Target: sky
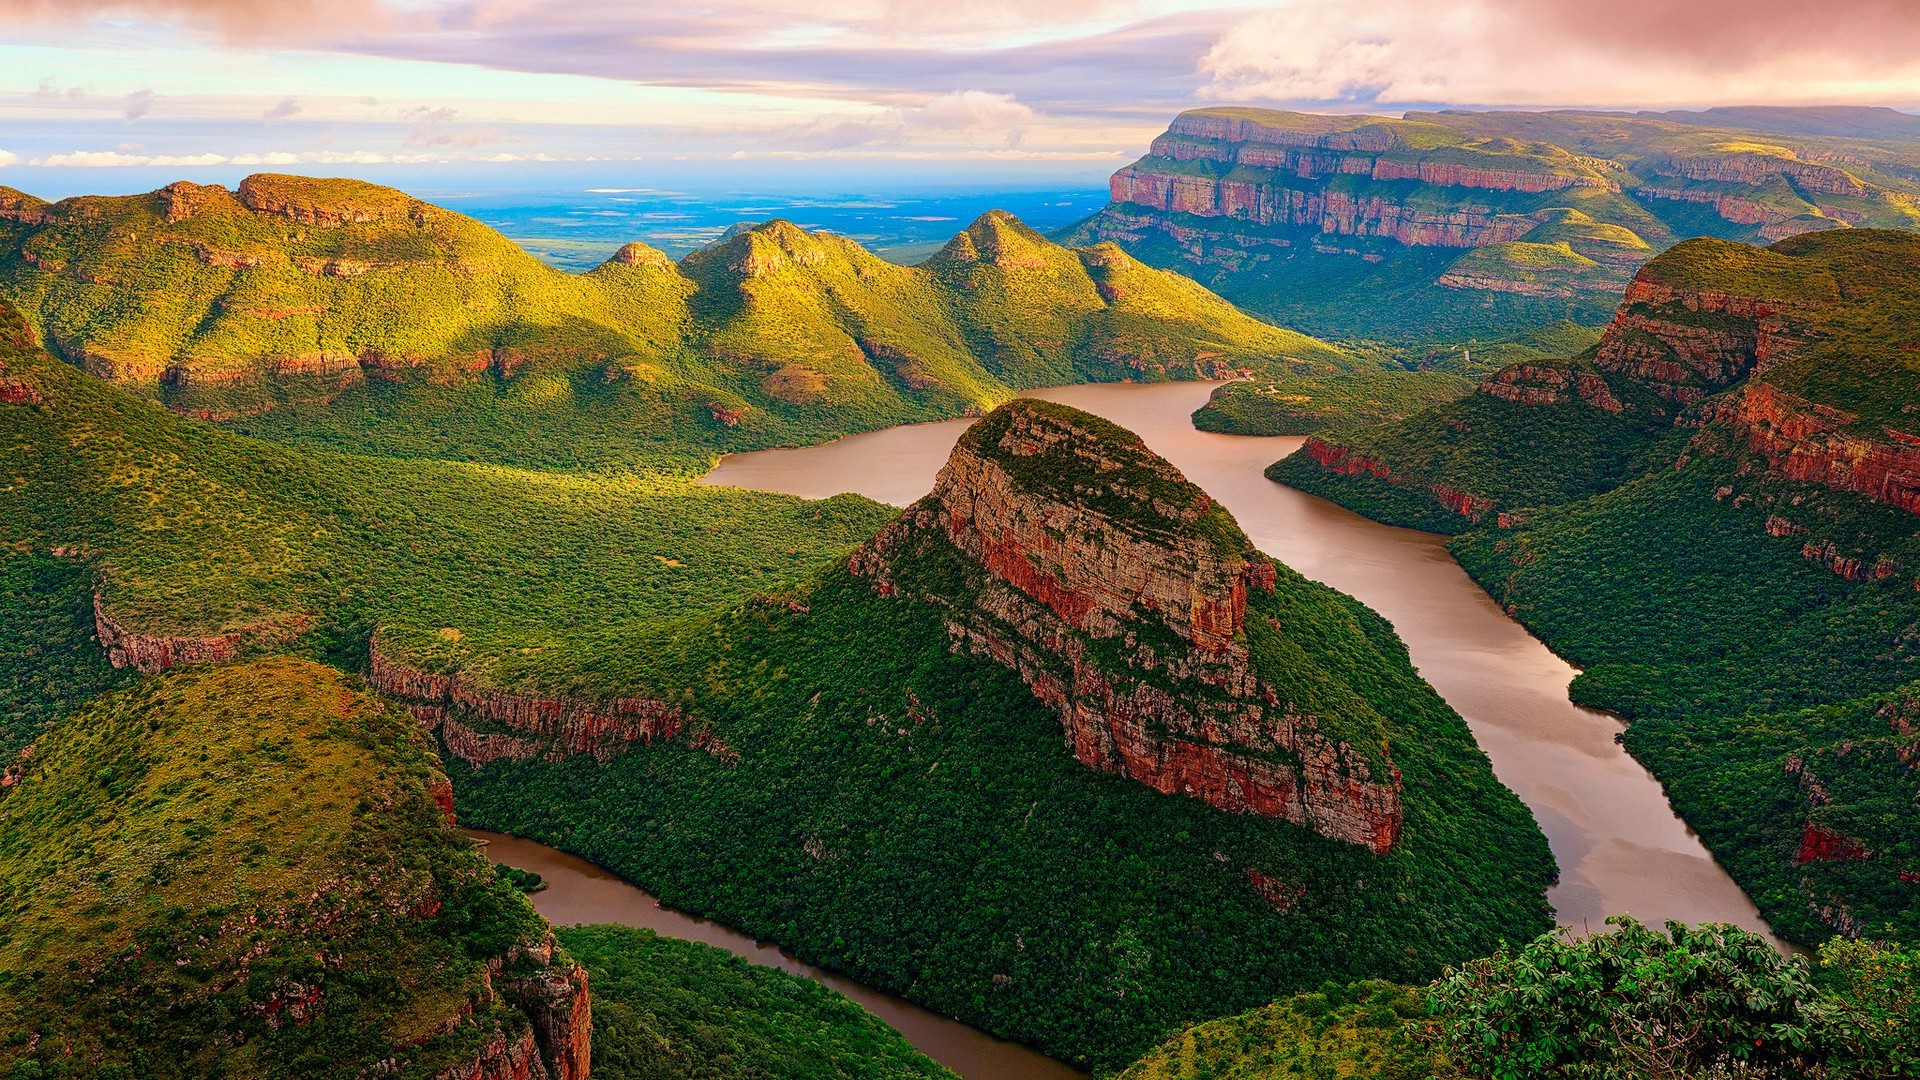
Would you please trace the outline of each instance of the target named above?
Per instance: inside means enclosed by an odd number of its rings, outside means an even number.
[[[1383,114],[1428,107],[1689,108],[1728,104],[1868,104],[1920,110],[1920,3],[1915,0],[1606,0],[1282,0],[1240,7],[1195,0],[0,0],[0,184],[45,194],[143,189],[179,176],[210,180],[264,169],[509,184],[534,176],[742,177],[761,186],[884,177],[901,184],[1088,182],[1138,156],[1177,111],[1222,103]]]

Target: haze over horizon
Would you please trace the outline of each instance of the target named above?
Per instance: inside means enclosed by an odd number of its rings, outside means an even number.
[[[0,85],[0,183],[47,195],[141,190],[177,176],[223,182],[260,169],[369,175],[392,183],[513,187],[647,174],[675,182],[841,190],[850,187],[1093,183],[1139,153],[1180,109],[1237,103],[1317,111],[1394,113],[1428,107],[1654,109],[1839,103],[1920,109],[1920,58],[1905,46],[1920,29],[1920,7],[1887,0],[1849,4],[1814,17],[1786,0],[1694,4],[1681,9],[1641,0],[1597,8],[1564,0],[1300,1],[1247,7],[1197,0],[924,3],[917,0],[724,0],[698,8],[650,11],[602,0],[359,0],[261,5],[230,0],[0,0],[1,58],[10,74]]]

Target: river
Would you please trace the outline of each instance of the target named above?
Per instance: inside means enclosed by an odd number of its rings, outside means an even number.
[[[1561,874],[1548,896],[1562,924],[1598,931],[1609,914],[1630,913],[1645,921],[1730,922],[1767,934],[1759,912],[1672,808],[1658,782],[1613,740],[1622,727],[1617,717],[1573,705],[1566,691],[1576,671],[1514,621],[1454,563],[1438,535],[1380,525],[1328,502],[1264,479],[1264,467],[1298,448],[1304,439],[1227,436],[1196,431],[1188,420],[1216,383],[1080,385],[1036,391],[1028,395],[1073,405],[1128,427],[1228,508],[1258,547],[1304,575],[1359,598],[1394,623],[1419,671],[1466,720],[1499,778],[1527,803],[1549,840]],[[859,1002],[901,1032],[922,1051],[969,1080],[1066,1080],[1083,1075],[1056,1061],[793,959],[779,949],[719,925],[659,906],[648,894],[589,863],[530,841],[479,832],[492,859],[543,874],[550,887],[532,897],[538,910],[556,924],[619,922],[720,946],[746,959],[817,979]],[[814,447],[729,455],[704,482],[822,498],[850,491],[901,507],[925,494],[969,420],[896,427]]]

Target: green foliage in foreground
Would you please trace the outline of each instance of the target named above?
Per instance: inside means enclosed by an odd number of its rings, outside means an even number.
[[[70,561],[44,556],[10,554],[0,548],[0,768],[45,727],[100,694],[129,680],[127,674],[108,667],[105,655],[93,642],[94,622],[90,599],[92,578],[85,567]]]
[[[1291,619],[1312,620],[1378,714],[1406,783],[1403,841],[1383,857],[1278,820],[1231,814],[1084,767],[1062,749],[1059,719],[1014,676],[986,659],[951,653],[939,609],[906,598],[881,599],[869,583],[837,570],[790,600],[751,606],[684,635],[677,653],[652,658],[696,690],[691,706],[731,754],[712,755],[679,741],[629,751],[615,760],[503,761],[453,772],[460,816],[472,825],[536,838],[616,870],[673,905],[708,915],[877,987],[1087,1066],[1118,1067],[1174,1027],[1261,1003],[1291,989],[1382,974],[1408,981],[1544,928],[1550,857],[1523,806],[1497,782],[1464,725],[1414,674],[1384,621],[1333,591],[1290,577]],[[1249,870],[1302,890],[1289,914],[1278,911],[1252,888]]]
[[[1429,1018],[1426,995],[1420,990],[1376,980],[1341,985],[1330,982],[1313,992],[1293,996],[1248,1012],[1200,1024],[1180,1032],[1141,1058],[1121,1074],[1121,1080],[1407,1080],[1436,1080],[1461,1076],[1437,1042],[1437,1022]]]
[[[1507,1080],[1549,1076],[1603,1080],[1664,1080],[1719,1075],[1792,1078],[1806,1076],[1819,1059],[1819,1039],[1807,1024],[1816,991],[1805,961],[1781,955],[1765,938],[1730,926],[1687,927],[1671,922],[1663,933],[1624,917],[1613,917],[1614,931],[1576,939],[1551,934],[1516,952],[1504,950],[1450,972],[1433,987],[1433,1010],[1445,1019],[1446,1042],[1468,1074]]]
[[[662,937],[643,927],[589,926],[556,931],[562,946],[588,970],[593,997],[593,1075],[601,1080],[953,1080],[953,1074],[914,1049],[901,1035],[854,1002],[816,982],[767,967],[755,966],[714,946]]]
[[[1784,956],[1758,935],[1724,924],[1651,928],[1620,916],[1609,933],[1574,939],[1562,930],[1450,970],[1428,988],[1411,989],[1378,982],[1332,985],[1178,1033],[1127,1069],[1121,1080],[1419,1080],[1460,1077],[1475,1080],[1687,1080],[1727,1076],[1777,1077],[1783,1080],[1893,1080],[1914,1075],[1920,1064],[1920,952],[1892,943],[1836,940],[1821,948],[1817,969],[1801,956]]]
[[[526,1030],[526,1017],[485,991],[486,961],[545,934],[545,925],[450,825],[430,792],[444,777],[416,722],[331,669],[289,657],[148,678],[51,727],[36,743],[16,784],[0,789],[0,1064],[15,1076],[148,1077],[353,1077],[388,1059],[401,1077],[431,1077],[450,1064],[473,1059],[489,1037]],[[313,1012],[294,1024],[295,1008]]]
[[[1459,376],[1434,372],[1395,371],[1386,369],[1328,375],[1312,382],[1233,381],[1216,388],[1208,402],[1193,414],[1193,425],[1200,430],[1254,436],[1305,434],[1335,425],[1369,424],[1401,419],[1426,407],[1456,399],[1471,391],[1472,383]]]

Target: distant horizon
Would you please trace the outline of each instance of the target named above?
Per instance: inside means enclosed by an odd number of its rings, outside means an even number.
[[[865,159],[849,154],[803,154],[780,158],[778,170],[726,156],[641,155],[629,160],[496,161],[447,159],[400,162],[263,161],[171,162],[160,164],[35,164],[25,160],[0,169],[0,184],[52,202],[81,195],[140,195],[180,180],[233,187],[251,174],[276,173],[358,179],[395,188],[424,199],[603,189],[626,187],[652,191],[683,188],[697,196],[760,194],[830,198],[875,195],[1031,193],[1105,184],[1114,170],[1147,152],[1146,142],[1093,159],[1067,163],[985,158],[957,162],[894,158]],[[1334,116],[1373,115],[1396,118],[1409,113],[1440,111],[1489,112],[1586,112],[1608,115],[1706,114],[1743,109],[1886,109],[1920,119],[1920,109],[1895,109],[1890,106],[1770,106],[1735,103],[1669,110],[1586,107],[1496,108],[1423,107],[1336,111],[1245,102],[1194,106],[1249,108]]]
[[[1429,109],[1579,109],[1620,112],[1756,105],[1861,105],[1920,110],[1920,59],[1904,44],[1920,36],[1920,6],[1864,0],[1824,12],[1814,35],[1790,0],[1715,0],[1683,7],[1629,0],[1601,13],[1579,0],[1297,0],[1234,8],[1208,0],[1062,0],[1042,6],[1014,0],[720,0],[693,10],[656,9],[598,0],[297,0],[267,5],[211,0],[3,0],[0,51],[0,183],[36,193],[136,190],[143,181],[121,170],[160,170],[194,180],[260,169],[361,176],[376,168],[574,166],[738,178],[745,185],[863,186],[868,177],[1054,184],[1104,174],[1137,156],[1175,113],[1217,104],[1382,115]],[[480,182],[499,187],[518,174],[475,172]],[[101,176],[83,185],[65,169]]]

